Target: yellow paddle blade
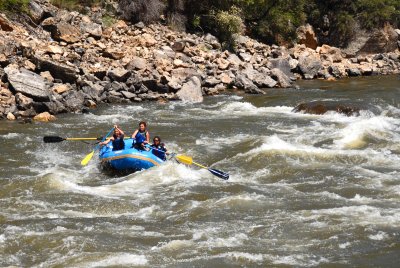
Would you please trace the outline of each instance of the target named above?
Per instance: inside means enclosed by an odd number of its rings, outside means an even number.
[[[94,154],[94,151],[93,151],[87,155],[86,156],[81,162],[82,167],[83,166],[87,165],[89,161],[90,161]]]
[[[190,165],[194,162],[193,161],[192,157],[183,155],[177,155],[176,158],[179,162],[189,165]]]

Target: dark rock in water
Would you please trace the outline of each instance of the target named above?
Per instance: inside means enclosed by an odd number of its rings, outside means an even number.
[[[84,94],[80,91],[69,91],[64,98],[64,103],[67,110],[71,112],[79,112],[84,106]]]
[[[315,78],[319,71],[323,68],[322,63],[317,57],[313,56],[300,56],[299,59],[299,64],[298,64],[300,71],[303,75],[305,79],[311,79]]]
[[[327,113],[328,111],[332,111],[349,116],[358,116],[359,114],[360,109],[357,107],[340,104],[336,103],[328,102],[312,102],[308,103],[302,103],[296,106],[292,111],[293,112],[301,112],[303,113],[321,115]]]
[[[349,76],[361,76],[361,71],[357,68],[350,68],[346,70]]]

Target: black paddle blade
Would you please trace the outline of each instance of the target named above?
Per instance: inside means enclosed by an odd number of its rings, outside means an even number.
[[[61,142],[65,140],[66,139],[58,136],[44,136],[43,139],[44,142],[47,143],[54,143]]]
[[[214,175],[222,179],[227,180],[229,179],[229,174],[215,169],[208,168],[209,171]]]

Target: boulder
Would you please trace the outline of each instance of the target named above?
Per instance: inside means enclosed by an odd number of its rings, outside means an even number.
[[[305,24],[307,25],[300,26],[297,30],[297,39],[299,44],[303,44],[307,47],[312,49],[316,49],[318,44],[317,38],[313,28],[310,24]]]
[[[42,112],[44,113],[37,114],[33,119],[34,121],[47,122],[56,120],[56,118],[53,114],[52,116],[49,112]]]
[[[198,70],[191,68],[176,68],[171,71],[171,79],[174,79],[178,81],[184,81],[188,79],[189,77],[196,76],[201,79],[201,74],[196,71]]]
[[[14,116],[15,115],[10,112],[9,113],[8,111],[7,116],[6,118],[11,121],[17,120],[16,119],[16,117]]]
[[[84,96],[82,92],[78,91],[68,91],[64,97],[64,104],[66,108],[69,112],[77,112],[81,111],[84,105]]]
[[[318,49],[315,51],[321,55],[327,55],[329,59],[333,62],[341,62],[343,58],[341,54],[341,50],[338,48],[323,44],[321,47],[316,48]]]
[[[357,76],[361,76],[361,71],[357,68],[349,68],[346,70],[349,76],[354,76],[352,77]]]
[[[79,41],[81,37],[81,31],[76,27],[68,23],[61,21],[62,22],[58,22],[52,17],[46,19],[42,22],[42,26],[45,30],[50,32],[53,39],[59,41],[63,41],[67,43],[75,43]]]
[[[300,71],[305,79],[311,79],[315,78],[318,73],[322,68],[322,62],[315,56],[309,55],[307,56],[300,56],[299,59],[299,64],[298,64]]]
[[[288,59],[280,58],[276,59],[270,59],[267,65],[268,69],[272,69],[276,68],[280,70],[287,76],[291,78],[293,77],[293,73],[291,71],[292,68]]]
[[[86,33],[93,37],[97,39],[100,39],[102,36],[102,26],[99,24],[91,22],[83,22],[80,24],[80,28],[83,33]]]
[[[231,65],[235,65],[238,66],[242,64],[243,64],[243,63],[239,57],[235,54],[230,54],[227,59],[227,60]]]
[[[212,48],[216,49],[220,49],[221,48],[221,44],[220,43],[216,37],[208,33],[208,34],[205,35],[204,38],[205,41],[212,46]]]
[[[30,1],[29,4],[29,10],[28,14],[34,23],[39,24],[41,23],[45,15],[45,12],[41,5],[35,1]]]
[[[115,81],[122,82],[126,82],[129,77],[130,77],[131,73],[131,72],[123,68],[112,68],[108,70],[107,75],[109,77],[113,80]]]
[[[105,57],[112,58],[110,59],[118,60],[123,58],[125,54],[124,52],[117,49],[111,48],[105,48],[107,49],[103,50],[102,55]]]
[[[249,79],[243,74],[238,74],[235,79],[234,84],[237,88],[242,89],[247,93],[252,94],[265,94],[265,92],[261,90]]]
[[[293,112],[300,112],[304,113],[320,115],[324,114],[329,111],[333,111],[339,113],[349,116],[358,116],[359,114],[360,109],[357,107],[351,105],[347,105],[333,102],[312,102],[308,103],[302,103],[296,106],[292,111]]]
[[[187,82],[183,84],[181,89],[176,93],[179,98],[180,99],[186,102],[191,102],[193,103],[198,102],[202,102],[203,100],[202,92],[201,87],[201,83],[200,79],[196,76],[192,76]]]
[[[277,86],[281,88],[287,88],[292,87],[291,79],[283,72],[279,69],[277,68],[275,68],[270,71],[270,75],[273,79],[277,81]]]
[[[45,101],[49,100],[49,92],[48,85],[45,81],[43,77],[32,72],[24,69],[19,70],[15,68],[11,67],[6,67],[4,70],[7,75],[8,80],[12,86],[13,89],[18,93],[18,92],[30,97],[34,100],[41,101]]]
[[[26,96],[20,93],[17,93],[15,96],[16,103],[19,110],[27,110],[31,108],[32,108],[33,104],[33,99]]]
[[[50,89],[54,92],[58,94],[62,94],[70,90],[71,90],[71,88],[69,84],[56,84]]]
[[[75,83],[78,77],[77,72],[79,72],[79,70],[68,65],[58,62],[51,60],[51,59],[35,55],[33,60],[39,70],[43,72],[44,71],[49,71],[51,74],[53,78],[59,79],[65,83]]]
[[[11,22],[2,14],[0,12],[0,30],[10,32],[14,30],[14,29]]]
[[[256,86],[260,87],[261,88],[272,88],[276,86],[277,85],[277,81],[276,81],[269,76],[261,73],[256,74],[252,80]]]
[[[393,27],[387,24],[381,29],[377,29],[369,32],[362,30],[358,30],[352,41],[348,45],[343,51],[348,55],[369,54],[385,53],[395,51],[398,47],[398,35]]]
[[[133,57],[133,58],[128,64],[126,67],[128,70],[142,70],[147,68],[147,60],[139,57]]]
[[[174,42],[171,48],[176,52],[181,52],[185,49],[186,43],[185,41],[178,41]]]

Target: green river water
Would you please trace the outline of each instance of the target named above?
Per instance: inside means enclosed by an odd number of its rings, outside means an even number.
[[[58,116],[58,120],[50,123],[20,124],[16,122],[0,121],[0,267],[14,266],[23,267],[334,267],[399,267],[400,258],[400,76],[345,79],[336,82],[316,81],[299,81],[300,89],[269,89],[266,95],[224,95],[206,98],[202,104],[175,102],[164,104],[154,102],[104,106],[87,114],[67,114]],[[147,120],[151,136],[160,135],[169,150],[192,156],[198,162],[229,173],[231,177],[227,182],[212,175],[207,170],[190,167],[172,161],[158,167],[125,176],[111,176],[100,171],[96,154],[87,167],[81,167],[80,160],[93,149],[93,145],[71,141],[49,144],[42,143],[42,136],[49,135],[68,137],[98,137],[106,134],[115,123],[131,134],[140,120]],[[290,112],[299,102],[319,100],[355,105],[362,108],[360,116],[348,117],[333,112],[323,115],[310,115]]]

